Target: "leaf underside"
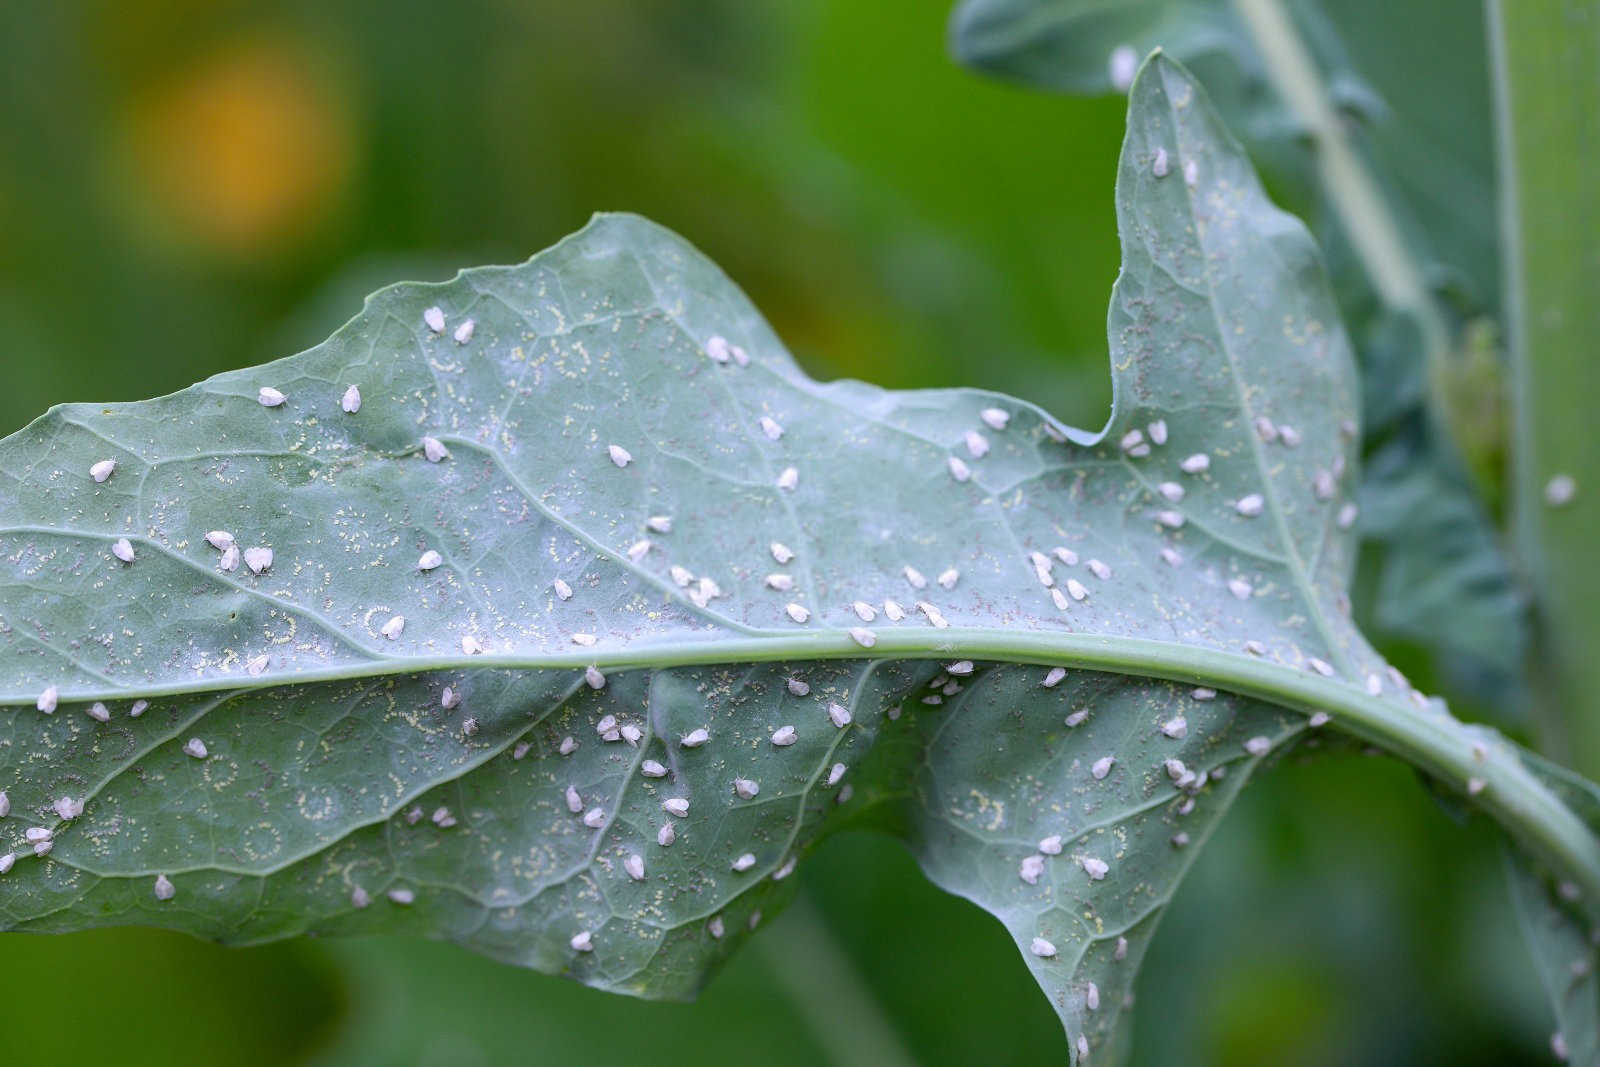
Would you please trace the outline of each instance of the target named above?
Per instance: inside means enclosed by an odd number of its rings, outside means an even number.
[[[1324,246],[1331,246],[1342,312],[1354,335],[1365,381],[1363,410],[1368,442],[1378,454],[1360,493],[1362,536],[1382,547],[1374,620],[1386,633],[1431,648],[1461,691],[1479,693],[1489,706],[1513,706],[1519,693],[1528,645],[1526,600],[1501,550],[1495,528],[1454,446],[1422,412],[1428,374],[1422,339],[1406,311],[1384,307],[1317,185],[1305,124],[1274,87],[1257,46],[1232,0],[962,0],[952,16],[951,46],[958,60],[985,73],[1037,87],[1077,93],[1113,92],[1119,49],[1129,61],[1157,47],[1192,67],[1222,116],[1278,187],[1311,210]],[[1361,36],[1405,37],[1393,11],[1380,21],[1330,5],[1290,3],[1297,29],[1323,71],[1322,77],[1423,268],[1454,316],[1493,315],[1497,283],[1492,178],[1487,131],[1461,123],[1462,113],[1488,115],[1480,48],[1441,45],[1427,66],[1428,92],[1411,95],[1397,115],[1351,65],[1350,50],[1382,58],[1390,49],[1361,40]],[[1418,14],[1430,33],[1457,13],[1443,10]],[[1482,417],[1453,428],[1456,436],[1482,434]],[[1441,174],[1440,157],[1449,158],[1448,178]]]
[[[45,932],[135,922],[246,943],[302,933],[420,932],[609,990],[685,997],[789,892],[794,865],[823,834],[856,821],[903,832],[933,880],[978,902],[1006,923],[1069,1031],[1075,1055],[1124,1046],[1131,977],[1179,877],[1251,771],[1309,730],[1303,711],[1194,687],[1250,673],[1347,692],[1378,684],[1386,715],[1449,717],[1414,704],[1345,618],[1356,379],[1311,238],[1265,198],[1244,156],[1181,66],[1156,58],[1135,84],[1116,198],[1126,257],[1110,310],[1115,412],[1101,435],[1065,429],[1030,404],[973,390],[901,392],[805,378],[740,291],[683,241],[638,217],[609,215],[519,267],[469,270],[446,284],[390,287],[317,349],[143,403],[61,406],[0,445],[0,758],[11,814],[0,822],[0,846],[19,857],[0,882],[4,926]],[[269,568],[224,570],[211,530],[275,553]],[[1258,417],[1297,429],[1296,445],[1262,439]],[[23,836],[31,825],[54,833],[42,857]],[[262,386],[287,396],[277,408],[257,403]],[[450,452],[430,463],[424,435]],[[354,383],[360,411],[340,410]]]
[[[1511,898],[1539,978],[1555,1011],[1557,1026],[1551,1045],[1559,1060],[1576,1064],[1600,1064],[1600,940],[1591,917],[1580,908],[1579,888],[1568,882],[1552,880],[1520,850],[1508,844],[1505,849],[1506,869]],[[1520,758],[1592,829],[1600,833],[1600,792],[1593,783],[1534,754],[1524,752]]]

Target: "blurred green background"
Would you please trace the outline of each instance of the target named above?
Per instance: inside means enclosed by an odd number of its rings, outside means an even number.
[[[0,10],[0,434],[16,429],[57,401],[136,399],[311,345],[355,312],[365,292],[399,278],[442,279],[462,265],[522,260],[606,208],[639,211],[686,234],[744,286],[811,372],[899,386],[977,384],[1025,395],[1080,426],[1101,426],[1109,403],[1103,323],[1117,259],[1111,195],[1123,102],[1045,97],[988,84],[953,67],[944,53],[944,0],[506,0],[231,3],[224,0],[145,0],[141,2],[10,4]],[[1065,1062],[1060,1029],[996,921],[925,884],[904,851],[885,838],[845,836],[807,862],[798,901],[692,1005],[637,1004],[477,959],[451,947],[401,940],[309,942],[232,951],[149,930],[0,940],[0,1013],[13,1063],[482,1065],[510,1063],[661,1064],[980,1064]],[[1139,1064],[1506,1064],[1545,1062],[1550,1019],[1506,905],[1494,842],[1483,827],[1454,824],[1399,765],[1345,755],[1283,766],[1246,794],[1171,909],[1139,987]]]

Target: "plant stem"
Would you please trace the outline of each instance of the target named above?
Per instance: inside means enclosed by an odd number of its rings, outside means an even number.
[[[780,921],[787,927],[782,940],[771,936],[754,938],[751,945],[763,958],[773,982],[787,993],[793,1008],[828,1055],[828,1062],[843,1067],[912,1067],[915,1063],[872,990],[840,944],[816,905],[802,893],[788,905]]]
[[[1533,675],[1547,728],[1542,747],[1590,778],[1600,777],[1600,606],[1600,568],[1594,564],[1594,547],[1600,539],[1600,485],[1581,484],[1600,471],[1600,437],[1595,434],[1593,408],[1600,389],[1600,366],[1594,355],[1600,324],[1600,202],[1595,190],[1600,166],[1600,8],[1598,0],[1489,1],[1487,12],[1495,97],[1504,281],[1510,355],[1513,438],[1512,502],[1514,543],[1536,594],[1537,627]],[[1553,508],[1545,503],[1545,486],[1562,473],[1579,481],[1571,503]]]
[[[1426,288],[1422,269],[1411,254],[1376,182],[1346,134],[1313,58],[1302,41],[1280,0],[1233,0],[1265,63],[1268,77],[1291,113],[1302,123],[1314,146],[1313,156],[1322,188],[1377,294],[1386,306],[1413,315],[1422,335],[1430,378],[1446,359],[1451,337]]]
[[[833,630],[660,643],[534,656],[449,656],[387,659],[305,671],[257,685],[239,686],[236,677],[131,691],[63,691],[62,702],[161,697],[232,689],[249,690],[422,672],[500,668],[580,671],[591,664],[606,671],[714,664],[832,659],[967,659],[1072,667],[1160,679],[1236,693],[1304,713],[1327,712],[1340,729],[1376,744],[1460,791],[1474,778],[1484,785],[1471,801],[1501,824],[1518,841],[1583,890],[1585,902],[1600,909],[1600,839],[1523,764],[1511,746],[1491,745],[1479,755],[1484,740],[1440,709],[1420,711],[1396,695],[1372,698],[1357,681],[1325,678],[1302,669],[1216,649],[1151,640],[1059,632],[1024,632],[979,628],[919,629],[893,628],[880,632],[870,652],[857,645],[848,634]],[[32,695],[4,694],[0,705],[32,706]]]

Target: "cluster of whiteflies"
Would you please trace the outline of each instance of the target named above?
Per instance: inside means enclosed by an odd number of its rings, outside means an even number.
[[[958,566],[938,564],[925,573],[907,562],[899,572],[910,591],[909,609],[893,598],[852,600],[848,608],[862,625],[843,628],[855,645],[869,650],[878,644],[877,620],[898,624],[918,614],[926,625],[941,629],[951,625],[933,599],[956,588],[963,578]],[[1057,610],[1067,612],[1092,597],[1091,584],[1114,582],[1114,567],[1065,545],[1025,550],[1026,566]],[[1175,535],[1185,527],[1185,483],[1207,477],[1212,456],[1196,451],[1175,460],[1171,476],[1151,478],[1160,499],[1150,517],[1164,536],[1159,558],[1173,568],[1184,564]],[[1005,409],[988,406],[944,458],[944,467],[955,484],[971,483],[1013,418]],[[1052,833],[1018,863],[1018,877],[1029,886],[1039,883],[1055,857],[1065,857],[1091,883],[1113,877],[1112,859],[1085,850],[1068,854],[1065,835]],[[796,549],[775,540],[767,548],[778,568],[761,579],[765,589],[782,595],[781,617],[796,626],[811,626],[815,610],[802,601],[789,566],[801,556]],[[223,573],[234,573],[242,563],[252,576],[268,573],[275,563],[269,546],[242,547],[231,532],[219,529],[204,533]],[[1224,776],[1225,764],[1197,771],[1175,757],[1162,760],[1161,769],[1182,796],[1176,815],[1189,815],[1207,781]],[[1170,441],[1166,420],[1156,419],[1122,433],[1115,446],[1128,461],[1151,459]],[[671,514],[649,515],[641,535],[622,552],[635,567],[661,555],[675,524]],[[571,783],[561,792],[565,809],[587,829],[605,831],[615,817],[603,797],[586,796]],[[716,580],[672,562],[665,577],[701,610],[726,593]],[[690,811],[690,798],[678,790],[661,798],[654,846],[670,849]],[[947,665],[919,699],[934,706],[958,693],[976,665],[964,659]],[[608,713],[594,725],[601,743],[637,746],[646,741],[645,725]],[[1252,423],[1261,444],[1297,448],[1303,439],[1296,428],[1256,416]],[[705,355],[718,365],[743,368],[752,362],[744,348],[714,335],[704,345]],[[1312,475],[1310,490],[1319,501],[1332,500],[1345,473],[1342,455]],[[816,727],[849,730],[856,719],[850,705],[822,699]],[[1265,492],[1247,492],[1227,503],[1244,520],[1264,515],[1270,503]],[[852,796],[845,763],[833,763],[820,778],[842,804]],[[769,744],[779,750],[793,746],[812,725],[798,720],[773,729]],[[619,866],[630,881],[645,882],[651,863],[645,851],[627,851]],[[636,461],[626,444],[608,442],[599,461],[627,473]],[[1242,743],[1246,758],[1264,759],[1294,731],[1277,738],[1255,735]],[[428,463],[451,460],[450,446],[437,436],[422,436],[416,449]],[[786,427],[765,413],[752,426],[766,442],[784,448]],[[375,630],[385,641],[399,642],[406,632],[406,615],[388,613]],[[735,775],[727,785],[736,801],[755,801],[761,788],[757,779]],[[783,465],[773,483],[780,493],[795,493],[802,481],[799,463]],[[1090,762],[1088,773],[1097,783],[1119,773],[1117,756],[1108,753]],[[291,407],[291,396],[273,386],[260,386],[256,399],[268,410]],[[737,850],[726,859],[730,871],[744,876],[761,865],[754,851]],[[360,385],[350,384],[338,398],[338,408],[352,418],[364,408]],[[714,741],[708,726],[690,729],[675,740],[689,753]],[[1029,947],[1040,961],[1059,958],[1049,930],[1041,929]],[[415,562],[417,572],[431,572],[450,563],[439,548],[425,548]],[[56,830],[38,826],[26,832],[37,856],[49,853]],[[1160,735],[1180,741],[1188,735],[1187,717],[1176,714],[1159,724]],[[1251,581],[1235,576],[1224,583],[1228,594],[1242,602],[1257,595]],[[431,306],[422,315],[427,331],[440,336],[449,328],[443,309]],[[53,805],[63,824],[82,814],[84,800],[67,797]],[[664,763],[647,757],[638,764],[638,773],[649,780],[673,777]],[[122,536],[109,549],[124,566],[136,561],[134,541]],[[586,929],[570,935],[574,953],[594,952],[597,933]],[[583,682],[594,691],[606,687],[606,676],[596,663],[583,668]],[[468,345],[475,337],[476,323],[469,317],[450,333],[457,345]],[[457,816],[443,805],[431,812],[431,823],[442,830],[457,826]],[[115,459],[94,462],[88,473],[97,484],[115,475]],[[793,854],[773,858],[770,877],[781,880],[795,869]],[[211,757],[206,742],[197,737],[186,740],[182,751],[198,761]],[[246,657],[244,672],[258,678],[270,669],[268,655]],[[394,905],[414,904],[415,890],[395,886],[384,893]],[[37,698],[40,712],[55,712],[60,695],[52,685]],[[463,655],[488,652],[483,640],[468,633],[460,638]],[[550,588],[561,603],[581,594],[559,576]],[[171,900],[177,889],[164,874],[153,883],[156,899]],[[446,711],[462,705],[461,690],[446,685],[439,702]],[[1091,982],[1079,994],[1087,1011],[1099,1010],[1099,989]],[[356,885],[349,896],[354,907],[365,908],[373,902],[370,890]],[[1305,668],[1331,678],[1336,669],[1321,658],[1308,657]],[[1046,670],[1040,684],[1053,689],[1067,676],[1065,667]],[[1345,503],[1334,518],[1345,529],[1356,521],[1355,504]],[[810,682],[793,676],[785,684],[796,698],[811,694]],[[574,646],[596,646],[598,635],[580,631],[568,635]],[[1065,717],[1068,728],[1087,722],[1090,710],[1082,707]],[[111,718],[105,703],[95,702],[87,712],[100,723]],[[1157,177],[1166,175],[1169,163],[1162,148],[1151,165]],[[417,825],[427,814],[416,804],[402,814],[407,823]],[[724,919],[718,914],[706,923],[713,938],[724,936]],[[1213,701],[1217,691],[1201,686],[1190,691],[1194,701]],[[562,757],[576,752],[580,742],[568,735],[557,748]],[[1242,648],[1251,655],[1267,655],[1264,643],[1249,639]],[[1372,673],[1365,686],[1375,696],[1383,690],[1383,680]],[[476,734],[477,720],[469,715],[461,721],[464,736]],[[512,749],[512,759],[525,758],[531,743],[522,740]],[[1180,831],[1170,838],[1174,849],[1188,845],[1189,835]],[[1043,431],[1060,443],[1066,437],[1047,420]],[[1118,937],[1113,959],[1124,959],[1129,945]],[[0,856],[0,874],[10,869],[16,856]],[[1194,162],[1183,165],[1185,180],[1195,183]],[[1321,712],[1308,720],[1312,729],[1329,721]],[[136,718],[149,704],[141,699],[128,712]],[[0,818],[10,809],[5,794],[0,792]],[[1340,428],[1348,438],[1356,429],[1347,422]],[[896,705],[885,712],[892,721],[900,715]],[[1475,778],[1468,790],[1483,788]]]

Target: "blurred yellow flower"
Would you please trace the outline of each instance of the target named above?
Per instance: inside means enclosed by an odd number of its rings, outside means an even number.
[[[130,187],[121,191],[131,215],[153,241],[189,250],[240,258],[283,253],[314,235],[334,215],[351,176],[358,153],[349,92],[305,46],[284,37],[257,37],[210,50],[193,65],[175,70],[132,99],[121,119],[120,130]]]

